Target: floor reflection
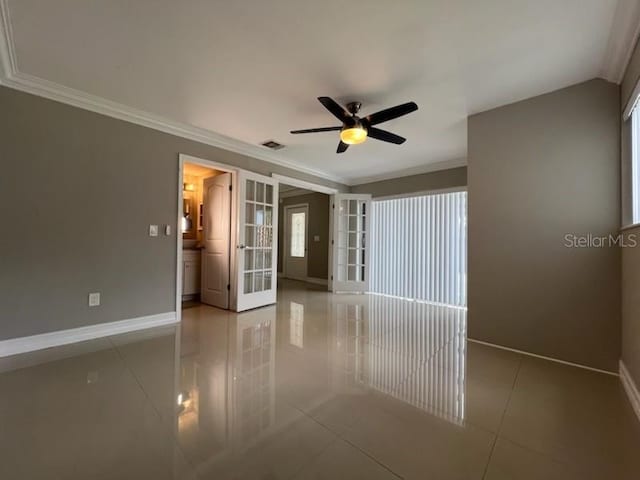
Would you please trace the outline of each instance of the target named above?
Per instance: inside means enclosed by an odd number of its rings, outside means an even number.
[[[336,298],[334,303],[333,336],[336,382],[369,387],[450,421],[462,423],[464,419],[465,393],[466,310],[377,296],[354,297],[351,301]]]
[[[466,310],[375,296],[331,295],[315,287],[289,281],[279,292],[278,305],[237,314],[202,305],[184,310],[181,326],[136,332],[0,360],[0,479],[107,479],[152,478],[156,480],[360,478],[481,478],[487,472],[523,472],[533,465],[542,478],[614,478],[636,478],[640,437],[635,418],[616,378],[466,342]],[[556,473],[559,464],[565,468],[557,477],[545,472]]]

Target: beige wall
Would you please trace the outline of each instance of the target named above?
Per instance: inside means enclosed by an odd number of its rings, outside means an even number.
[[[620,351],[620,253],[618,248],[565,248],[566,233],[604,235],[618,232],[620,214],[619,161],[620,156],[619,87],[603,80],[597,79],[472,116],[468,123],[469,230],[468,291],[469,296],[468,329],[471,338],[615,372]]]
[[[356,185],[351,187],[351,193],[370,193],[374,197],[379,197],[396,195],[461,187],[467,186],[467,167],[458,167],[455,168],[408,176],[364,184]]]
[[[315,278],[324,279],[328,278],[329,221],[329,196],[321,193],[311,193],[311,194],[282,198],[279,208],[278,243],[278,272],[283,272],[284,238],[283,239],[285,221],[284,212],[284,207],[289,205],[308,204],[309,208],[308,231],[308,251],[307,276]],[[316,234],[321,238],[318,242],[313,241]]]
[[[622,359],[636,385],[640,387],[640,246],[636,248],[622,248],[622,255]],[[621,200],[623,214],[622,219],[622,225],[629,225],[632,221],[631,204],[632,200],[631,187],[631,138],[630,121],[626,121],[622,125],[621,163],[622,177],[621,187],[622,191]],[[622,82],[621,89],[622,93],[621,97],[620,112],[624,110],[632,92],[640,77],[640,47],[636,45]],[[625,236],[634,235],[636,240],[640,240],[640,228],[634,228],[626,231]]]
[[[0,180],[0,252],[0,340],[166,312],[175,310],[176,245],[178,154],[183,153],[224,163],[264,174],[273,172],[335,187],[347,192],[347,187],[272,164],[6,88],[0,86],[0,154],[3,170]],[[148,236],[148,224],[174,225],[173,235],[154,238]],[[87,294],[96,291],[102,292],[102,306],[90,309],[87,305]]]

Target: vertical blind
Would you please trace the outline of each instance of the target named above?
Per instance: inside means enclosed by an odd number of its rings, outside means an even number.
[[[371,222],[370,291],[374,293],[440,304],[466,307],[467,237],[467,192],[462,192],[446,193],[377,201],[372,202]]]

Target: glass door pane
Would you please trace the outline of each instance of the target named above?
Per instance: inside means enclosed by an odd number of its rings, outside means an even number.
[[[274,202],[277,198],[277,184],[270,178],[248,172],[240,172],[240,190],[239,194],[240,214],[240,243],[239,248],[244,251],[239,257],[238,265],[240,274],[238,276],[238,311],[275,303],[275,293],[276,287],[275,276],[276,254],[277,250],[274,230],[277,226],[277,206]]]
[[[333,257],[332,288],[333,292],[366,292],[368,288],[368,256],[369,252],[367,244],[368,238],[368,216],[371,199],[371,195],[345,194],[336,194],[332,202],[333,224],[333,248],[332,253]]]

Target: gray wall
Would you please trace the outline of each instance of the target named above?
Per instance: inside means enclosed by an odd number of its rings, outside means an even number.
[[[176,224],[177,213],[178,154],[183,153],[232,165],[264,174],[274,172],[332,186],[346,192],[346,187],[258,160],[6,88],[0,86],[0,154],[3,170],[0,180],[0,216],[2,223],[0,238],[0,340],[153,314],[175,310],[176,236],[151,238],[147,235],[149,224]],[[87,308],[87,294],[94,291],[102,292],[102,306]]]
[[[622,248],[622,359],[636,385],[640,387],[640,246],[636,248]],[[621,184],[622,192],[621,200],[623,213],[622,218],[622,225],[627,225],[632,222],[631,165],[631,137],[630,120],[622,124],[622,146],[621,162],[622,180]],[[631,94],[640,77],[640,48],[636,45],[623,79],[620,111],[624,110]],[[640,240],[640,228],[634,228],[626,231],[625,236],[634,235],[636,240]]]
[[[622,248],[622,359],[636,385],[640,387],[640,245],[634,248]],[[631,240],[640,243],[640,226],[624,231],[628,243],[632,245]]]
[[[290,205],[302,204],[307,203],[309,206],[308,233],[309,237],[308,242],[308,251],[307,276],[315,278],[328,279],[329,220],[329,196],[321,193],[312,193],[304,195],[283,198],[279,208],[278,245],[278,271],[283,272],[284,240],[284,226],[285,222],[284,213],[284,207]],[[315,235],[320,235],[320,241],[316,243],[313,239]]]
[[[356,185],[351,187],[351,193],[369,193],[376,197],[388,196],[460,187],[465,187],[467,184],[467,167],[458,167],[456,168],[442,170],[421,174],[397,178],[364,184]]]
[[[620,154],[619,87],[603,80],[598,79],[472,116],[468,123],[469,229],[468,292],[468,331],[471,338],[615,372],[620,352],[620,253],[618,248],[565,248],[566,233],[602,235],[617,234],[620,215],[619,196],[620,192],[619,163]]]

